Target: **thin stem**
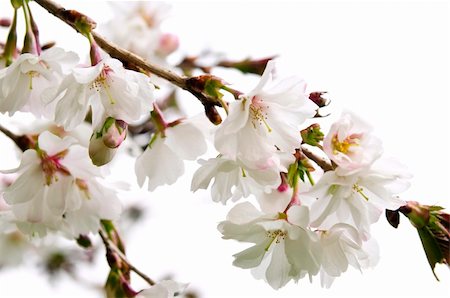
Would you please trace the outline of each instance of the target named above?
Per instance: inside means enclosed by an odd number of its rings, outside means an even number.
[[[162,78],[175,85],[189,92],[199,99],[204,104],[208,103],[219,106],[221,105],[220,101],[216,98],[202,92],[200,92],[187,83],[189,77],[181,76],[171,71],[151,63],[132,53],[107,40],[99,34],[93,31],[91,32],[92,36],[100,47],[113,57],[126,62],[134,68],[150,73]],[[79,32],[78,28],[75,24],[74,18],[81,15],[80,13],[73,10],[67,10],[58,4],[50,0],[35,0],[35,2],[52,14]],[[95,26],[94,22],[92,22],[92,26]]]
[[[153,280],[144,273],[137,268],[130,262],[122,251],[111,241],[103,230],[99,230],[99,234],[106,248],[111,250],[115,252],[122,260],[124,262],[128,265],[129,269],[134,272],[144,280],[150,285],[152,286],[156,284]]]

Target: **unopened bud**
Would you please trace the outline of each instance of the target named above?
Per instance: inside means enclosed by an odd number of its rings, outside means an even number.
[[[116,154],[117,148],[110,148],[105,145],[102,139],[102,137],[97,137],[96,133],[94,133],[91,138],[89,145],[89,155],[94,165],[101,166],[106,164],[110,162]]]
[[[179,45],[179,40],[177,36],[173,34],[169,33],[164,33],[160,38],[159,42],[159,46],[157,50],[158,53],[164,56],[166,56],[172,53],[178,49]]]
[[[319,108],[324,107],[328,105],[330,101],[329,100],[322,97],[322,95],[328,93],[326,92],[313,92],[309,94],[309,99],[315,103]]]
[[[11,0],[11,5],[12,5],[14,9],[18,9],[22,6],[23,2],[22,0]]]
[[[212,123],[215,125],[219,125],[222,121],[222,119],[220,115],[215,107],[211,105],[205,105],[205,113],[207,117],[210,121]]]
[[[108,128],[105,127],[105,131],[103,133],[102,140],[106,147],[114,149],[115,148],[119,147],[122,142],[126,139],[127,133],[128,124],[124,121],[111,118],[108,119],[113,119],[113,121]]]

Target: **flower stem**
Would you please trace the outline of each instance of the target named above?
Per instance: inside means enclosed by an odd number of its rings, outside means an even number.
[[[134,272],[144,280],[150,285],[155,285],[155,281],[149,277],[133,265],[132,264],[127,258],[125,254],[122,249],[118,249],[120,248],[111,240],[109,233],[105,231],[101,228],[99,231],[100,238],[101,237],[106,249],[108,250],[108,249],[114,252],[119,256],[122,261],[126,263],[130,270]]]

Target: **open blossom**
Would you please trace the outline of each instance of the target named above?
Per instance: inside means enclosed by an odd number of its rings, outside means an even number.
[[[187,284],[179,283],[172,280],[163,280],[150,288],[141,291],[137,294],[136,298],[172,298],[178,296],[182,293],[187,286]]]
[[[266,214],[262,213],[249,203],[245,202],[238,204],[230,210],[226,220],[218,225],[224,239],[235,239],[239,241],[253,243],[253,246],[235,255],[234,265],[243,268],[255,268],[251,271],[255,277],[265,279],[274,290],[283,287],[292,279],[296,281],[308,274],[311,277],[319,272],[321,255],[320,248],[317,244],[318,239],[316,234],[309,230],[309,212],[307,206],[293,206],[285,213],[277,212]]]
[[[168,14],[170,7],[167,3],[159,2],[131,2],[125,3],[112,3],[114,18],[103,27],[107,38],[117,44],[119,44],[126,49],[157,64],[164,64],[164,58],[178,48],[178,38],[171,34],[164,33],[161,29],[161,24]]]
[[[90,67],[78,67],[73,70],[72,74],[66,77],[62,82],[52,98],[47,99],[48,101],[57,100],[55,115],[55,122],[63,126],[66,130],[70,130],[74,128],[83,121],[90,107],[92,107],[93,117],[93,127],[99,126],[101,120],[110,117],[124,121],[128,123],[139,120],[144,114],[148,114],[151,109],[151,105],[153,101],[153,93],[154,87],[150,82],[147,76],[124,68],[119,60],[107,57],[94,66]]]
[[[312,225],[316,227],[327,228],[337,222],[344,222],[352,225],[368,237],[370,223],[371,224],[377,221],[382,211],[386,209],[395,210],[404,204],[404,201],[397,198],[397,195],[408,188],[410,175],[403,166],[394,160],[388,159],[379,159],[371,167],[351,175],[340,176],[336,171],[330,171],[326,172],[312,189],[307,194],[318,199],[311,205]]]
[[[56,86],[60,83],[62,76],[68,73],[69,69],[73,67],[78,61],[78,57],[75,53],[66,51],[60,48],[54,47],[42,52],[39,56],[31,53],[26,53],[21,55],[9,66],[0,70],[0,112],[4,113],[8,112],[12,115],[20,110],[25,110],[33,113],[37,116],[41,116],[46,108],[46,103],[42,97],[44,90]]]
[[[275,61],[269,61],[258,85],[250,93],[240,96],[240,100],[235,101],[230,104],[228,117],[218,129],[215,136],[215,147],[221,153],[233,159],[239,158],[248,161],[260,161],[264,162],[273,155],[277,148],[284,152],[293,153],[299,146],[301,141],[299,133],[301,124],[308,118],[314,116],[317,106],[305,96],[305,85],[303,81],[294,78],[284,80],[274,86],[266,87],[272,78],[275,65]]]
[[[206,144],[202,131],[190,122],[185,121],[173,126],[166,127],[163,132],[159,132],[155,134],[152,140],[143,153],[136,159],[135,168],[138,184],[142,187],[148,177],[148,188],[151,192],[159,186],[166,184],[170,185],[176,182],[178,178],[184,174],[184,165],[183,160],[194,160],[206,151]]]
[[[381,141],[371,134],[372,128],[360,118],[346,111],[337,122],[333,124],[329,132],[324,140],[324,151],[332,161],[333,161],[339,166],[338,171],[341,175],[346,174],[351,174],[363,168],[368,166],[381,156],[382,150]]]
[[[321,283],[322,287],[329,288],[335,278],[339,276],[348,269],[349,265],[359,270],[373,266],[378,262],[378,247],[372,238],[369,242],[364,242],[356,229],[349,225],[345,224],[336,224],[326,231],[317,231],[320,235],[320,245],[322,249],[321,278]]]
[[[269,192],[280,185],[281,180],[280,175],[280,169],[277,161],[275,159],[264,168],[251,167],[238,160],[234,161],[223,156],[219,157],[200,162],[202,165],[195,173],[192,180],[191,189],[193,191],[200,189],[207,189],[213,178],[214,180],[211,189],[211,193],[213,201],[225,203],[230,199],[235,201],[242,197],[247,197],[252,194],[256,195],[262,192]]]
[[[73,237],[98,230],[100,219],[117,219],[121,211],[121,204],[114,192],[101,184],[100,180],[101,176],[100,169],[91,164],[87,149],[77,144],[75,139],[68,136],[62,139],[48,132],[44,132],[39,136],[36,148],[26,150],[23,154],[21,162],[18,168],[8,171],[3,171],[11,173],[17,172],[21,175],[5,190],[3,195],[6,202],[11,205],[12,211],[16,219],[16,224],[23,232],[42,236],[46,234],[48,230],[62,231]]]

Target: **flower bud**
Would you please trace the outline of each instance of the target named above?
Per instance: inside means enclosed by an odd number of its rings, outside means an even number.
[[[210,121],[212,123],[215,125],[219,125],[222,121],[222,119],[220,115],[215,107],[211,105],[205,105],[205,113],[207,117]]]
[[[177,50],[179,46],[179,40],[177,36],[173,34],[169,33],[165,33],[160,37],[159,44],[157,51],[160,55],[167,56]]]
[[[108,118],[107,122],[109,119],[113,119],[113,121],[108,128],[105,127],[105,131],[103,133],[102,139],[105,146],[113,149],[119,147],[121,143],[126,139],[127,133],[128,124],[124,121],[111,118]]]
[[[103,141],[102,137],[97,137],[96,133],[94,133],[91,138],[90,140],[89,147],[89,155],[94,165],[101,166],[106,164],[110,162],[116,154],[117,148],[110,148],[105,145]]]

